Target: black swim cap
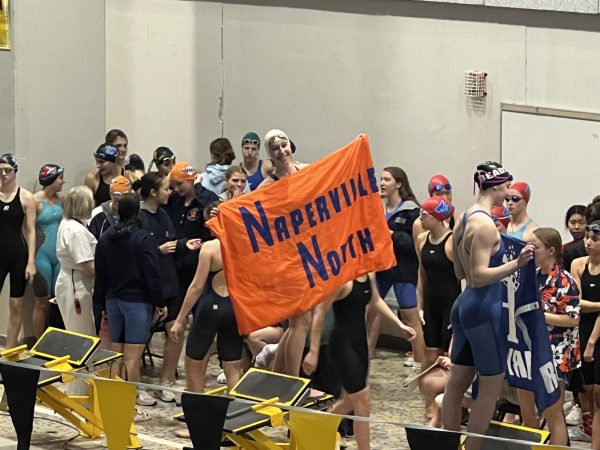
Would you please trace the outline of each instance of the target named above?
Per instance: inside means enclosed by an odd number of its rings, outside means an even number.
[[[153,162],[158,165],[168,160],[175,162],[175,155],[172,150],[167,147],[161,146],[156,149],[153,154]]]
[[[478,165],[474,177],[474,182],[479,188],[482,191],[494,186],[502,184],[513,179],[513,176],[499,163],[492,161],[487,161]]]
[[[64,173],[64,168],[58,165],[54,164],[46,164],[39,170],[38,180],[41,186],[45,187],[50,185]]]
[[[10,153],[6,153],[1,156],[0,157],[0,163],[1,163],[9,164],[14,170],[16,174],[18,167],[17,161],[15,155]]]

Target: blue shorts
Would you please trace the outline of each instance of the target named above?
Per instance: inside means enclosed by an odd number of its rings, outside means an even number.
[[[409,309],[417,307],[416,287],[414,284],[406,282],[393,282],[378,276],[377,277],[377,283],[379,294],[384,300],[392,286],[400,309]]]
[[[154,306],[148,303],[125,301],[113,298],[107,298],[106,303],[106,310],[108,318],[110,337],[112,342],[127,344],[146,344],[149,337],[151,324],[153,319],[154,311]]]
[[[502,316],[502,294],[500,282],[479,288],[467,287],[454,302],[451,313],[451,321],[453,336],[451,351],[451,360],[453,364],[474,367],[481,376],[494,376],[505,372],[508,351],[507,334]]]

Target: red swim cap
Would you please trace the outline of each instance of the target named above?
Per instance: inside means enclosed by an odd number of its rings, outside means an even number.
[[[431,177],[428,184],[428,190],[430,197],[434,191],[447,190],[451,190],[452,188],[451,183],[446,176],[438,174]]]
[[[494,206],[491,211],[491,215],[494,220],[498,220],[505,228],[507,228],[510,222],[510,214],[508,210],[503,206]]]
[[[512,183],[509,189],[514,190],[520,193],[524,200],[528,203],[530,198],[531,192],[530,186],[525,182],[519,182]]]
[[[424,201],[421,205],[421,209],[440,221],[444,221],[447,220],[453,216],[455,208],[445,197],[441,196],[434,196],[436,197],[431,197]]]

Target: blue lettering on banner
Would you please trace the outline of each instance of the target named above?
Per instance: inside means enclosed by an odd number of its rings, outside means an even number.
[[[351,234],[341,246],[339,250],[333,250],[327,253],[326,259],[328,264],[326,265],[318,240],[316,236],[311,237],[312,250],[308,248],[303,242],[297,243],[297,247],[310,288],[316,287],[315,279],[313,275],[313,269],[323,281],[327,281],[331,275],[336,276],[340,273],[342,266],[349,260],[349,256],[354,259],[357,255],[353,242],[355,234]],[[355,231],[360,243],[362,254],[367,254],[376,251],[369,228]]]
[[[516,272],[506,277],[502,282],[503,301],[502,305],[505,310],[501,316],[507,333],[506,337],[508,348],[506,379],[511,386],[534,392],[536,405],[540,414],[560,398],[560,392],[553,355],[549,340],[544,316],[540,303],[534,262],[532,261]],[[506,251],[504,258],[505,262],[516,258],[526,243],[508,236],[501,235]]]
[[[273,239],[265,212],[260,201],[255,202],[255,207],[259,215],[261,222],[259,223],[249,210],[244,207],[240,207],[240,212],[245,225],[248,236],[254,253],[256,253],[260,251],[255,233],[255,229],[266,244],[270,246],[274,245]]]
[[[280,243],[290,239],[292,232],[296,236],[307,228],[313,228],[320,224],[332,219],[332,213],[340,213],[344,207],[351,208],[362,197],[379,193],[374,167],[369,167],[363,172],[342,182],[336,187],[329,190],[326,195],[319,195],[315,200],[305,204],[302,208],[295,209],[284,215],[271,218],[260,201],[254,203],[255,213],[246,207],[240,207],[239,211],[245,227],[253,253],[260,252],[259,238],[268,246],[273,246],[276,240]],[[369,230],[365,228],[364,235],[358,230],[357,235],[363,254],[374,250],[373,243]],[[349,251],[352,258],[356,257],[354,247],[347,243],[341,246],[341,263],[345,262]],[[345,204],[344,206],[340,197],[340,191]],[[366,186],[363,180],[369,180]]]

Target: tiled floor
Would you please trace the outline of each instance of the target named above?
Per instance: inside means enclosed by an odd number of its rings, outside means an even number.
[[[379,350],[378,359],[372,360],[370,382],[373,397],[372,408],[372,418],[376,421],[372,426],[372,450],[400,450],[409,449],[403,428],[392,424],[403,423],[423,424],[424,420],[423,404],[419,395],[401,386],[402,381],[408,374],[410,369],[403,366],[404,356],[394,351]],[[58,416],[53,414],[46,407],[37,407],[32,440],[32,450],[43,449],[53,450],[64,449],[98,449],[104,446],[104,439],[91,440],[80,436],[77,430],[71,428]],[[190,445],[189,441],[176,438],[174,432],[181,424],[173,420],[172,416],[180,410],[173,404],[168,404],[158,401],[157,406],[144,408],[151,416],[151,420],[136,425],[143,448],[156,450],[180,448],[184,445]],[[17,448],[13,444],[15,437],[10,418],[4,413],[0,413],[0,450]],[[209,367],[208,387],[217,387],[216,380],[219,370],[215,356]],[[158,368],[150,368],[144,372],[143,382],[155,383],[159,374]],[[350,450],[356,449],[354,442],[350,440]],[[182,379],[178,384],[184,389],[184,383]],[[578,446],[588,448],[590,444],[582,444]]]
[[[402,381],[409,371],[403,364],[403,355],[394,352],[382,350],[379,354],[379,358],[372,361],[370,382],[373,394],[373,418],[381,421],[422,423],[422,403],[418,395],[409,391],[401,386]],[[43,406],[37,406],[31,445],[37,448],[49,449],[95,449],[103,447],[104,443],[103,439],[90,440],[78,435],[78,431],[69,427],[62,419]],[[151,421],[136,424],[140,439],[145,448],[156,450],[179,448],[191,442],[175,437],[174,432],[181,424],[173,420],[172,416],[180,410],[173,403],[169,404],[158,401],[157,406],[144,408],[151,416]],[[403,428],[381,423],[372,427],[373,449],[408,449]],[[0,450],[12,448],[9,443],[14,442],[15,436],[10,419],[5,413],[0,413]],[[216,376],[220,373],[215,356],[209,367],[208,387],[217,387]],[[156,368],[150,368],[144,371],[143,381],[151,383],[156,382],[160,371]],[[184,380],[178,382],[184,389]],[[353,450],[353,442],[349,441]]]

